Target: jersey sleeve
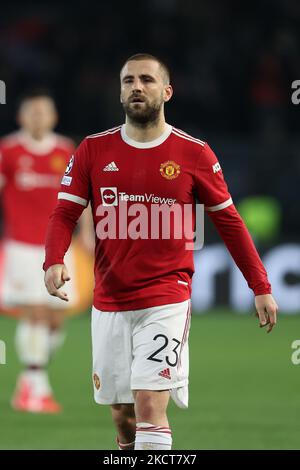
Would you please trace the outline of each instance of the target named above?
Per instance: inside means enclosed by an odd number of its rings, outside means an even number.
[[[230,206],[221,211],[209,212],[210,217],[227,247],[233,259],[245,278],[249,286],[253,291],[255,295],[263,295],[271,293],[271,285],[268,280],[267,273],[265,269],[249,233],[241,217],[232,203]]]
[[[74,153],[72,154],[61,181],[61,188],[58,194],[58,199],[63,200],[71,201],[86,207],[90,199],[90,163],[86,139],[84,139]]]
[[[215,154],[206,142],[198,158],[195,173],[195,189],[200,203],[204,204],[206,211],[213,212],[221,210],[229,206],[233,203],[231,196],[228,190],[227,185],[224,179],[221,167]]]
[[[271,286],[268,280],[266,271],[259,256],[249,233],[244,223],[233,204],[232,199],[223,176],[222,170],[216,156],[209,146],[205,144],[198,158],[195,174],[196,178],[196,192],[200,202],[204,204],[205,208],[232,256],[236,264],[243,274],[250,288],[254,291],[255,295],[267,294],[271,293]]]
[[[5,157],[5,153],[3,148],[0,142],[0,190],[5,186],[6,178],[6,172]]]

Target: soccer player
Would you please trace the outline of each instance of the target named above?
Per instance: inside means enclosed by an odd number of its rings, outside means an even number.
[[[244,275],[255,296],[255,303],[261,326],[267,325],[270,333],[276,322],[277,305],[272,296],[266,272],[245,226],[236,210],[224,180],[220,164],[208,144],[166,123],[163,106],[171,99],[173,93],[168,69],[162,61],[148,54],[137,54],[126,61],[121,70],[121,101],[126,115],[125,124],[85,138],[74,154],[67,168],[67,180],[58,196],[58,204],[50,220],[46,239],[45,282],[50,294],[67,301],[69,295],[60,289],[69,277],[64,260],[76,221],[91,200],[96,234],[95,263],[95,279],[96,283],[92,316],[93,367],[94,395],[97,403],[110,405],[118,434],[117,439],[120,449],[171,449],[172,437],[166,412],[170,395],[179,407],[188,407],[188,339],[191,312],[190,303],[193,257],[192,251],[186,249],[186,236],[161,236],[162,231],[153,224],[153,233],[148,229],[158,207],[181,208],[191,204],[195,210],[195,196],[202,203],[215,224],[236,263]],[[171,225],[178,230],[178,223]]]
[[[20,129],[1,140],[1,162],[0,169],[4,223],[4,274],[1,303],[6,307],[18,307],[21,314],[16,333],[16,348],[24,369],[18,378],[16,390],[11,405],[17,410],[33,412],[54,413],[59,412],[61,407],[54,398],[47,373],[47,366],[53,354],[63,341],[64,334],[62,330],[63,316],[62,302],[49,296],[45,288],[40,266],[43,261],[46,229],[49,217],[55,207],[62,174],[74,148],[71,140],[52,132],[58,120],[56,107],[53,98],[44,90],[36,90],[25,95],[21,100],[18,109],[17,119]]]

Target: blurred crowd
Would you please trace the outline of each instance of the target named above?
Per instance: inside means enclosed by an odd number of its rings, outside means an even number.
[[[14,116],[17,96],[35,85],[49,87],[55,95],[60,113],[59,131],[79,141],[83,136],[122,123],[123,115],[119,100],[119,69],[127,57],[137,52],[149,52],[162,58],[170,66],[175,95],[167,110],[167,118],[169,122],[209,142],[220,157],[233,195],[238,200],[250,194],[267,194],[279,200],[283,216],[282,232],[293,238],[299,233],[300,221],[297,199],[300,169],[299,123],[300,107],[291,103],[291,82],[300,78],[300,0],[265,0],[250,2],[241,2],[230,0],[182,0],[102,1],[71,4],[17,2],[13,0],[3,8],[0,20],[0,79],[5,81],[7,88],[7,106],[0,106],[0,131],[2,135],[15,128]]]

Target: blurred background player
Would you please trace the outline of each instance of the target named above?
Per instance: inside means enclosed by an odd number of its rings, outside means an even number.
[[[57,112],[54,100],[48,92],[43,90],[37,90],[24,96],[19,103],[17,118],[20,129],[1,140],[1,179],[4,231],[3,249],[4,255],[3,280],[1,302],[4,307],[17,307],[20,314],[20,320],[16,332],[16,349],[25,370],[18,377],[16,390],[11,405],[18,410],[51,413],[59,412],[61,408],[54,398],[48,377],[47,368],[50,359],[57,348],[62,344],[64,337],[62,330],[63,316],[62,306],[58,304],[57,299],[48,295],[43,283],[41,265],[44,254],[44,239],[49,216],[56,204],[57,194],[62,175],[73,151],[73,144],[71,140],[53,132],[58,120]]]

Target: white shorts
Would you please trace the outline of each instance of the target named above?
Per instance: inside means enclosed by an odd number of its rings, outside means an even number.
[[[14,241],[6,241],[3,246],[4,255],[3,266],[3,282],[1,288],[1,304],[5,307],[15,307],[23,305],[45,305],[54,309],[61,309],[70,308],[71,304],[73,305],[76,300],[72,287],[74,284],[74,279],[72,279],[73,266],[71,253],[66,254],[65,261],[72,280],[66,283],[62,288],[69,294],[69,302],[65,302],[49,294],[44,284],[44,273],[42,267],[45,253],[44,246],[35,245]]]
[[[92,336],[94,393],[95,401],[100,404],[127,404],[134,403],[133,390],[170,390],[171,396],[177,405],[186,409],[188,405],[188,383],[189,363],[188,340],[191,312],[190,299],[183,302],[133,311],[113,312],[105,312],[92,308]]]

